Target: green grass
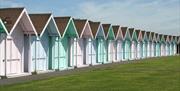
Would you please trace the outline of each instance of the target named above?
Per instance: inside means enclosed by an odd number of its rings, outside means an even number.
[[[51,78],[43,80],[34,81],[12,85],[0,86],[0,91],[180,91],[180,56],[175,56],[173,57],[165,57],[159,58],[145,59],[141,61],[136,63],[122,64],[115,64],[109,65],[105,67],[99,68],[93,68],[86,70],[82,70],[68,75]]]

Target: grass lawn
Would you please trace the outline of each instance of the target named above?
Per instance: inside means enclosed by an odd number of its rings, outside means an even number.
[[[0,91],[180,91],[180,56],[176,56],[172,57],[165,57],[159,58],[145,59],[141,61],[135,62],[137,63],[121,64],[116,64],[108,65],[104,67],[93,68],[76,72],[75,73],[63,76],[56,77],[43,80],[33,81],[18,84],[10,85],[0,86]]]

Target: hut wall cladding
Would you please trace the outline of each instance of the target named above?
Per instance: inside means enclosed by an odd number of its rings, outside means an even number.
[[[55,17],[51,14],[35,14],[42,16],[33,20],[31,14],[28,14],[25,8],[1,8],[0,11],[0,76],[11,76],[15,75],[21,76],[21,74],[34,72],[37,71],[62,70],[70,68],[81,67],[85,67],[91,65],[97,65],[109,63],[113,62],[117,62],[138,59],[150,57],[157,57],[175,55],[180,53],[180,43],[180,36],[165,35],[133,28],[123,27],[118,25],[104,24],[97,22],[90,21],[86,19],[74,19],[71,17]],[[76,22],[84,20],[82,22]]]
[[[5,55],[5,48],[6,50],[5,45],[5,40],[7,35],[7,31],[4,26],[5,26],[0,18],[0,75],[4,75],[5,74],[4,69],[5,71],[5,61],[4,63]]]

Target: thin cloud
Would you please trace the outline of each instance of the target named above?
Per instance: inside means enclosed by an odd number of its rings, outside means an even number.
[[[0,8],[9,7],[24,7],[24,5],[22,3],[16,2],[12,0],[0,0]]]
[[[139,2],[143,0],[128,0],[123,2],[123,3],[117,0],[118,1],[114,1],[106,3],[102,3],[100,4],[92,1],[88,2],[81,3],[79,7],[80,12],[77,13],[76,16],[85,17],[83,18],[88,18],[95,21],[98,20],[103,22],[104,23],[108,23],[119,24],[127,26],[128,25],[131,27],[139,28],[144,29],[148,31],[152,31],[165,34],[169,34],[180,35],[180,14],[179,10],[180,6],[178,2],[180,1],[176,0],[166,0],[168,1],[160,0],[153,0],[150,2]]]

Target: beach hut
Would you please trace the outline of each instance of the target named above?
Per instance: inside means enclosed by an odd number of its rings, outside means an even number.
[[[176,53],[176,41],[177,41],[175,36],[170,36],[170,55],[175,55]]]
[[[177,47],[177,54],[179,54],[180,56],[180,36],[178,36]]]
[[[147,38],[147,57],[151,57],[151,49],[152,41],[151,32],[147,31],[149,32],[146,32]]]
[[[127,27],[121,27],[123,38],[123,53],[124,51],[123,55],[124,53],[123,58],[123,62],[125,59],[125,61],[130,59],[131,57],[130,53],[131,51],[131,45],[130,41],[131,43],[131,38]]]
[[[172,40],[173,46],[173,55],[176,55],[176,51],[177,51],[176,47],[177,43],[177,37],[175,36],[174,35]]]
[[[176,48],[177,44],[177,36],[173,36],[173,55],[174,55],[178,54],[176,53],[177,51],[177,46]]]
[[[116,60],[118,61],[122,61],[123,57],[123,46],[122,45],[123,41],[123,37],[121,29],[119,25],[113,25],[112,27],[115,35],[116,45]]]
[[[156,40],[155,33],[153,32],[151,32],[151,39],[152,37],[151,46],[151,57],[155,57],[156,53],[155,55],[156,51],[155,48],[156,50]]]
[[[94,53],[95,53],[95,50],[92,50],[94,49],[90,47],[94,47],[92,39],[93,39],[93,35],[90,27],[89,24],[88,20],[84,19],[73,19],[74,23],[78,33],[79,37],[78,41],[77,39],[78,44],[77,49],[77,56],[75,56],[79,58],[77,58],[78,60],[77,59],[78,63],[77,61],[77,67],[84,67],[92,64],[92,60],[97,60],[95,59],[96,57]]]
[[[170,55],[170,48],[169,35],[164,35],[165,41],[165,55],[168,56]]]
[[[160,48],[160,38],[158,33],[156,33],[156,57],[158,57],[161,55],[160,52],[161,54],[160,50],[161,46]]]
[[[56,43],[56,41],[59,41],[60,34],[58,30],[55,22],[52,15],[48,13],[42,13],[40,14],[29,14],[30,17],[34,26],[36,31],[37,31],[38,35],[39,36],[32,36],[28,39],[27,40],[31,41],[31,48],[30,48],[32,52],[31,55],[32,55],[31,62],[32,60],[30,67],[31,72],[44,72],[48,71],[52,69],[56,69],[60,68],[56,66],[59,65],[54,63],[58,60],[59,56],[57,56],[58,54],[58,49],[53,48],[55,47],[59,44]],[[57,40],[56,38],[57,36]]]
[[[135,60],[133,59],[137,59],[137,46],[138,40],[137,35],[134,28],[129,28],[129,32],[131,39],[131,54],[130,52],[131,58],[129,59]]]
[[[165,40],[164,35],[161,34],[159,35],[160,39],[160,46],[161,54],[160,52],[161,55],[159,56],[165,56],[165,48],[166,44]]]
[[[147,36],[146,31],[141,31],[143,40],[143,54],[142,58],[146,58],[147,56],[147,46],[148,40]]]
[[[170,35],[170,55],[173,55],[173,50],[174,52],[173,47],[173,36]]]
[[[137,59],[141,59],[143,56],[143,49],[142,51],[143,47],[142,49],[143,45],[143,41],[141,32],[138,28],[138,30],[135,30],[135,31],[137,35],[138,40],[137,49]]]
[[[79,37],[78,33],[77,32],[76,28],[74,24],[73,18],[71,17],[54,17],[56,24],[57,25],[61,35],[61,39],[60,52],[60,62],[62,65],[62,67],[70,69],[77,67],[77,58],[76,60],[77,56],[76,58],[77,49],[76,46],[77,48],[77,40]]]
[[[4,75],[8,77],[13,77],[25,75],[30,75],[29,67],[26,65],[29,65],[30,61],[29,59],[31,56],[30,52],[31,52],[27,46],[25,45],[30,44],[30,41],[26,41],[26,37],[28,36],[29,37],[32,35],[37,35],[37,34],[28,15],[26,10],[23,8],[3,8],[1,9],[0,10],[0,16],[8,32],[8,37],[7,35],[5,46],[6,44],[6,54],[5,52],[6,57],[4,61],[5,62],[4,66],[5,68]]]
[[[98,37],[100,40],[101,38],[104,39],[104,34],[102,30],[101,28],[100,30],[100,22],[98,22],[88,21],[90,28],[91,33],[92,31],[92,35],[93,35],[91,39],[87,40],[86,45],[86,60],[92,64],[90,65],[97,65],[102,64],[103,60],[103,56],[100,54],[103,54],[103,51],[100,49],[102,49],[101,47],[103,46],[98,46],[98,39],[97,41]],[[99,45],[101,45],[100,43]]]
[[[107,50],[106,48],[107,54],[107,62],[105,63],[109,63],[114,62],[116,61],[115,56],[116,56],[116,52],[115,49],[116,51],[115,38],[114,32],[111,25],[112,24],[102,24],[103,29],[105,34],[106,44],[106,46]]]
[[[97,47],[95,47],[96,51],[96,60],[93,60],[93,64],[98,65],[98,64],[102,64],[107,62],[107,53],[105,44],[106,44],[105,40],[105,36],[103,28],[101,23],[99,22],[95,22],[89,21],[90,26],[93,34],[95,36],[94,39],[95,37],[94,41],[95,43],[93,44]]]
[[[5,46],[6,42],[6,38],[8,34],[8,32],[2,20],[0,18],[0,77],[2,77],[2,79],[5,75],[5,66],[6,54],[5,56],[6,52],[5,54],[6,50],[6,44]]]

